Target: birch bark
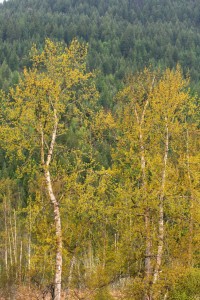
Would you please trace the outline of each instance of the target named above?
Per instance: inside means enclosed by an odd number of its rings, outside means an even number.
[[[161,188],[159,200],[159,215],[158,234],[158,245],[156,263],[154,271],[153,280],[153,285],[157,282],[162,261],[163,252],[164,238],[164,200],[165,192],[166,174],[167,164],[169,148],[169,132],[167,118],[165,118],[165,126],[166,130],[165,143],[165,150],[163,162],[163,169],[161,183]]]
[[[62,234],[61,221],[59,204],[54,193],[52,183],[49,167],[51,162],[56,138],[57,134],[58,122],[57,112],[55,108],[54,109],[54,125],[53,127],[51,140],[46,159],[45,161],[45,151],[44,146],[45,148],[44,135],[42,127],[41,125],[40,127],[41,139],[41,161],[43,166],[45,179],[46,183],[47,191],[49,195],[50,200],[53,206],[54,214],[54,218],[56,234],[56,256],[55,267],[54,290],[54,294],[53,299],[56,300],[60,300],[61,298],[61,292],[62,270]]]
[[[144,106],[142,113],[141,118],[139,118],[139,115],[136,108],[135,107],[135,112],[137,123],[139,127],[139,132],[140,152],[140,159],[142,175],[142,183],[143,195],[145,203],[144,219],[145,225],[146,236],[145,249],[145,273],[147,289],[148,291],[148,286],[149,286],[152,269],[151,262],[151,236],[150,223],[150,219],[149,206],[147,196],[147,192],[146,171],[146,166],[145,151],[143,135],[142,128],[144,121],[146,110],[149,103],[149,100],[147,99]],[[144,299],[149,300],[148,293],[149,292],[147,292]]]

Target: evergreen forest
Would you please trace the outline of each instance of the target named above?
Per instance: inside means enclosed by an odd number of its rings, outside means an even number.
[[[5,300],[194,300],[200,299],[200,89],[200,2],[196,0],[41,0],[8,0],[0,4],[0,238],[0,299]]]

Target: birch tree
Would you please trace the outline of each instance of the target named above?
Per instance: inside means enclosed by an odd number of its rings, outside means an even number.
[[[115,161],[123,173],[125,177],[122,182],[122,188],[124,191],[124,199],[128,189],[130,195],[130,186],[132,189],[132,206],[134,219],[132,231],[138,231],[138,225],[143,237],[144,251],[143,255],[144,265],[144,299],[148,300],[157,299],[160,292],[159,276],[164,265],[165,241],[165,225],[166,219],[169,213],[170,201],[174,201],[171,195],[177,193],[176,189],[183,184],[180,179],[174,177],[173,186],[169,177],[176,172],[179,163],[177,157],[182,150],[182,144],[177,142],[177,137],[184,132],[184,119],[187,105],[190,101],[190,97],[189,93],[186,89],[189,81],[183,78],[180,67],[173,71],[168,69],[163,73],[152,73],[147,70],[135,76],[128,78],[125,88],[118,95],[119,107],[117,116],[119,127],[119,133],[117,151],[114,155]],[[168,202],[168,209],[165,202]]]
[[[54,43],[47,38],[43,52],[38,51],[34,45],[31,52],[32,68],[24,70],[23,76],[16,88],[11,89],[7,98],[7,102],[5,112],[5,120],[2,132],[2,138],[4,146],[13,157],[17,159],[19,163],[26,160],[30,163],[22,164],[24,173],[28,165],[32,169],[40,169],[43,174],[46,184],[46,189],[48,197],[52,205],[55,225],[56,252],[55,265],[54,292],[54,299],[59,300],[61,296],[62,266],[62,231],[59,199],[60,191],[55,191],[52,178],[56,169],[60,167],[55,165],[59,156],[57,151],[58,147],[62,147],[59,141],[67,132],[70,121],[74,116],[79,116],[82,126],[86,126],[87,118],[83,119],[83,114],[90,116],[90,112],[91,103],[94,102],[97,96],[93,81],[93,75],[86,72],[86,61],[87,47],[74,40],[68,48],[60,43]]]
[[[165,236],[165,225],[164,214],[167,215],[167,211],[165,211],[165,201],[170,193],[174,193],[169,188],[170,176],[168,170],[170,174],[175,171],[178,163],[175,158],[177,151],[182,151],[182,145],[175,142],[179,134],[183,133],[184,110],[190,101],[190,96],[186,88],[188,85],[189,81],[183,78],[180,68],[178,66],[175,71],[166,70],[156,87],[152,96],[152,113],[154,117],[152,132],[155,139],[152,142],[152,151],[156,151],[160,158],[156,164],[157,168],[157,180],[159,181],[157,197],[158,199],[158,222],[157,243],[156,258],[154,266],[152,282],[152,286],[157,283],[163,263],[164,246]],[[155,299],[155,296],[150,295],[150,299]]]
[[[128,188],[132,202],[134,220],[133,229],[142,232],[144,246],[144,277],[146,289],[146,293],[148,294],[148,287],[150,284],[152,273],[152,245],[151,218],[152,202],[149,196],[149,188],[150,190],[148,179],[149,167],[147,163],[149,159],[149,132],[151,131],[152,119],[149,112],[154,88],[157,80],[156,75],[147,69],[142,72],[137,74],[138,75],[128,77],[125,88],[118,94],[117,98],[119,102],[118,116],[120,137],[118,143],[116,159],[120,161],[120,165],[123,161],[124,166],[119,166],[123,168],[128,168],[125,172],[125,189]]]

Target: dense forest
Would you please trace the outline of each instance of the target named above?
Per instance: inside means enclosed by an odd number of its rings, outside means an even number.
[[[0,5],[0,237],[0,298],[22,300],[26,299],[83,300],[194,300],[200,298],[200,211],[199,207],[200,191],[199,87],[200,75],[200,5],[199,1],[171,0],[42,0],[9,0]]]
[[[200,35],[199,31],[200,17],[200,5],[198,0],[180,0],[173,1],[167,0],[122,0],[101,0],[97,1],[93,0],[84,1],[76,0],[9,0],[0,6],[0,61],[1,65],[0,74],[0,86],[6,89],[10,83],[16,83],[18,78],[17,72],[30,64],[29,53],[33,42],[42,47],[45,38],[48,37],[54,40],[63,40],[68,44],[75,36],[89,43],[88,66],[90,70],[97,69],[101,71],[102,76],[98,76],[98,88],[101,92],[101,100],[103,105],[108,107],[112,106],[112,98],[121,81],[127,73],[142,69],[146,66],[161,67],[159,68],[173,67],[180,62],[185,75],[189,70],[193,85],[197,92],[200,70],[199,56],[200,52]]]

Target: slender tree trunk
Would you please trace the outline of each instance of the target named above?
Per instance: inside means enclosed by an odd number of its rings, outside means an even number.
[[[8,278],[8,232],[7,217],[7,213],[6,198],[4,201],[4,215],[5,231],[5,267],[6,275]]]
[[[146,236],[145,245],[145,278],[146,284],[145,291],[144,300],[150,300],[149,295],[149,289],[151,278],[152,273],[151,258],[151,239],[150,218],[150,210],[147,196],[147,192],[146,171],[146,164],[144,146],[142,131],[141,126],[140,128],[140,140],[141,160],[142,180],[143,195],[145,202],[144,216],[145,232]]]
[[[139,138],[140,156],[141,174],[142,172],[141,181],[141,189],[142,195],[141,197],[143,201],[144,207],[144,216],[145,238],[145,279],[146,283],[144,299],[146,300],[150,300],[149,295],[149,289],[151,280],[152,272],[152,258],[151,249],[152,245],[151,226],[150,207],[148,199],[147,187],[146,168],[145,145],[145,141],[143,135],[144,132],[143,127],[145,123],[146,113],[151,97],[151,93],[154,87],[155,75],[152,80],[151,86],[149,88],[148,95],[144,97],[142,105],[139,110],[137,107],[137,104],[141,105],[136,100],[134,111],[139,132]]]
[[[140,137],[139,135],[140,140],[141,160],[142,180],[142,184],[145,202],[145,209],[144,214],[145,226],[146,236],[145,263],[145,271],[147,282],[149,283],[151,275],[151,239],[150,220],[150,214],[148,201],[147,196],[147,191],[146,172],[146,164],[144,147],[143,136],[142,132],[142,128],[140,126]]]
[[[56,241],[57,245],[56,254],[56,262],[55,277],[54,282],[55,286],[54,295],[54,300],[60,300],[61,298],[61,287],[62,267],[62,238],[61,221],[59,205],[53,192],[50,174],[51,173],[47,170],[45,173],[45,177],[48,191],[50,199],[53,205],[54,211],[54,217],[56,233]]]
[[[91,273],[94,268],[94,258],[93,249],[92,242],[90,239],[88,247],[88,254],[89,266],[89,270]]]
[[[187,134],[186,138],[187,138],[186,142],[187,160],[187,169],[189,185],[189,191],[190,195],[189,202],[190,209],[189,226],[189,235],[188,252],[188,265],[191,266],[193,265],[193,251],[192,247],[193,239],[193,229],[194,225],[193,218],[193,202],[192,187],[191,174],[190,165],[189,148],[189,133],[187,128]]]
[[[22,281],[22,261],[23,247],[23,243],[21,239],[20,251],[19,264],[19,278],[20,284]]]
[[[47,190],[51,202],[53,206],[54,215],[54,219],[56,235],[56,256],[55,266],[54,289],[54,294],[53,299],[56,300],[60,300],[61,298],[61,293],[62,271],[62,234],[61,221],[59,204],[54,193],[52,183],[51,177],[49,169],[49,166],[51,162],[55,143],[57,134],[58,123],[57,112],[55,108],[53,108],[54,118],[54,124],[52,132],[51,140],[50,145],[47,152],[47,156],[45,160],[45,144],[43,128],[41,124],[40,125],[41,148],[41,162],[43,167]]]
[[[136,108],[135,107],[135,111],[136,119],[139,127],[139,131],[140,153],[140,160],[142,175],[142,187],[144,203],[145,207],[144,210],[144,214],[145,236],[146,239],[145,244],[145,272],[146,290],[144,298],[144,300],[150,300],[149,295],[148,297],[149,291],[148,293],[149,288],[152,270],[151,261],[151,239],[150,218],[150,211],[147,194],[147,190],[146,169],[145,149],[144,145],[143,132],[142,128],[145,118],[146,109],[147,109],[149,102],[149,100],[147,99],[144,106],[142,113],[141,118],[139,118],[139,113],[138,113]]]
[[[76,260],[75,254],[74,254],[71,260],[70,265],[69,273],[68,280],[68,287],[70,288],[71,283],[72,279],[72,276],[73,270]]]
[[[29,219],[28,240],[28,276],[29,288],[30,290],[31,276],[30,272],[31,270],[31,241],[32,225],[32,215],[31,204],[30,206]]]
[[[15,266],[16,266],[16,262],[15,249],[14,233],[13,230],[12,218],[11,205],[10,206],[9,216],[10,230],[10,242],[12,246],[12,249],[11,254],[13,257]]]
[[[76,259],[75,254],[74,254],[70,262],[69,272],[68,281],[67,289],[66,300],[69,300],[70,298],[70,290],[72,279],[73,269],[76,262]]]
[[[14,209],[14,251],[15,263],[17,267],[17,223],[16,212]]]
[[[13,266],[13,260],[12,245],[11,240],[10,233],[8,233],[8,241],[9,245],[10,259],[10,266]]]
[[[145,220],[146,238],[146,242],[145,259],[145,270],[147,281],[149,282],[152,270],[151,265],[151,244],[150,227],[150,219],[149,210],[150,209],[146,208],[145,213]]]
[[[8,253],[7,246],[7,242],[6,240],[5,247],[5,256],[4,254],[5,258],[5,267],[6,275],[8,278]]]
[[[56,198],[53,190],[51,177],[49,169],[49,166],[51,162],[56,138],[57,134],[58,123],[57,112],[55,108],[53,108],[54,116],[54,126],[52,132],[51,141],[48,150],[46,160],[45,157],[45,145],[44,134],[43,130],[42,125],[40,125],[41,145],[41,160],[44,171],[45,181],[46,179],[46,185],[50,200],[53,206],[54,213],[54,217],[56,236],[56,260],[55,264],[54,293],[53,299],[56,300],[60,300],[61,298],[61,292],[62,270],[62,237],[61,220],[59,204]]]
[[[105,268],[106,264],[106,256],[107,242],[107,236],[106,223],[105,226],[103,234],[103,260],[102,265],[103,269]],[[107,219],[106,222],[107,224]]]
[[[14,208],[13,218],[14,218],[13,222],[14,228],[14,239],[13,243],[14,242],[13,246],[14,254],[14,258],[16,271],[15,271],[16,273],[15,275],[17,280],[18,277],[20,269],[19,271],[18,268],[18,256],[17,258],[18,254],[17,239],[17,221],[16,212]],[[21,281],[21,278],[20,279]]]
[[[159,200],[159,215],[158,234],[158,246],[156,262],[153,279],[153,285],[157,282],[162,261],[163,250],[164,240],[164,200],[165,192],[166,174],[167,162],[168,158],[169,144],[169,133],[167,120],[165,120],[166,122],[166,131],[165,144],[164,163],[161,181],[161,188]]]

